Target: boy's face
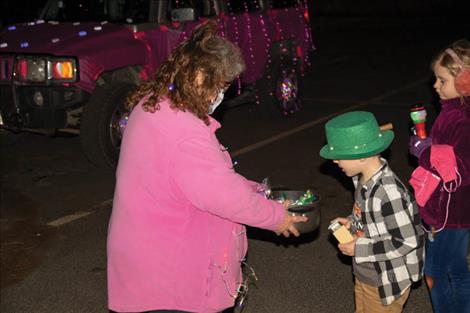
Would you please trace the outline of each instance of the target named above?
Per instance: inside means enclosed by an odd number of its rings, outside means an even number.
[[[348,177],[352,177],[361,174],[363,170],[364,160],[365,159],[357,159],[353,160],[334,160],[333,162],[337,164]]]
[[[436,62],[434,69],[434,73],[436,80],[433,86],[438,94],[441,100],[446,100],[456,98],[460,96],[455,87],[454,80],[454,76],[452,76],[448,69],[438,64],[440,62]]]

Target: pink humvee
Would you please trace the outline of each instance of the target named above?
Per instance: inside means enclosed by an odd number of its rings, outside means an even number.
[[[216,18],[220,26],[220,34],[228,38],[242,49],[248,69],[232,85],[232,98],[226,101],[226,106],[232,106],[242,103],[253,103],[262,110],[278,109],[284,115],[300,109],[299,81],[308,65],[313,46],[308,18],[307,0],[185,0],[48,0],[38,20],[28,23],[6,26],[0,34],[0,127],[18,131],[33,131],[51,134],[59,131],[80,134],[83,151],[90,161],[99,166],[114,167],[117,162],[122,133],[125,127],[127,114],[124,104],[125,97],[139,83],[150,78],[161,63],[178,43],[185,39],[198,24],[209,18]]]

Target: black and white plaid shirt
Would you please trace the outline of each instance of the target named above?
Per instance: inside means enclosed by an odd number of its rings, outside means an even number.
[[[359,264],[366,262],[372,262],[377,272],[380,282],[378,288],[382,303],[386,305],[391,303],[399,297],[414,282],[418,281],[422,276],[424,252],[424,237],[417,205],[405,186],[390,168],[386,160],[381,158],[382,166],[361,188],[360,192],[356,192],[356,204],[361,210],[361,217],[364,228],[364,236],[357,239],[355,247],[355,261]],[[353,181],[355,186],[358,187],[358,177],[354,176]]]

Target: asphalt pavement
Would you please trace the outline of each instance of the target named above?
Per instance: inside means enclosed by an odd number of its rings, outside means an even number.
[[[310,189],[320,195],[322,222],[319,231],[299,237],[284,239],[265,231],[249,229],[249,244],[248,263],[256,270],[259,281],[250,287],[245,313],[308,313],[353,312],[354,306],[350,259],[339,254],[334,240],[327,231],[328,222],[335,217],[349,214],[352,202],[352,184],[335,165],[320,158],[318,152],[324,143],[324,123],[337,114],[353,110],[373,111],[380,123],[393,122],[396,138],[386,156],[395,172],[406,182],[415,165],[406,152],[409,130],[409,105],[419,102],[426,104],[431,123],[439,109],[431,89],[432,77],[429,67],[431,57],[448,43],[464,36],[464,29],[470,29],[468,21],[443,18],[354,18],[317,18],[312,21],[312,32],[317,49],[312,58],[312,65],[302,82],[303,109],[292,116],[267,118],[258,114],[254,103],[217,114],[223,125],[218,135],[238,163],[237,170],[248,178],[259,181],[268,176],[275,188]],[[53,138],[31,134],[13,134],[1,131],[1,171],[2,175],[0,212],[1,242],[0,311],[5,313],[106,312],[106,236],[108,219],[111,211],[114,182],[114,173],[96,169],[85,160],[77,137],[67,136]],[[428,292],[424,284],[417,283],[413,288],[404,312],[432,312]]]

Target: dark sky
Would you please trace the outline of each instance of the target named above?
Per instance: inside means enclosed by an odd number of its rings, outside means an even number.
[[[470,1],[466,0],[372,0],[357,0],[353,1],[347,0],[308,0],[311,7],[312,14],[321,16],[328,15],[349,15],[384,16],[420,16],[443,15],[468,15],[470,8]]]
[[[22,22],[29,21],[39,14],[40,10],[46,2],[46,0],[0,0],[0,25],[5,25],[10,24],[16,22]]]
[[[419,16],[442,15],[454,16],[467,14],[470,10],[470,1],[460,0],[372,0],[308,0],[310,8],[311,16],[406,16]],[[16,22],[23,22],[33,20],[38,15],[46,0],[0,0],[0,25],[7,25]]]

